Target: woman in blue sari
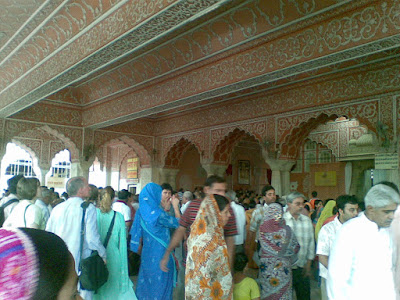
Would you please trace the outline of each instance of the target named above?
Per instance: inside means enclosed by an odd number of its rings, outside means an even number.
[[[173,198],[172,202],[175,212],[175,217],[168,214],[171,203],[169,199],[166,201],[161,201],[162,195],[162,188],[158,185],[154,183],[148,183],[141,192],[139,198],[139,208],[136,213],[134,223],[131,232],[131,250],[137,253],[140,243],[144,243],[141,254],[141,262],[137,284],[136,295],[139,300],[156,299],[172,299],[173,286],[176,274],[175,259],[170,259],[168,266],[169,272],[164,272],[160,269],[159,265],[170,240],[170,228],[177,228],[179,225],[178,218],[180,217],[179,210],[179,200]]]

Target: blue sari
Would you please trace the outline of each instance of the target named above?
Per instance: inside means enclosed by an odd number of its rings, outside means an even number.
[[[159,265],[161,260],[170,241],[170,228],[176,228],[179,226],[178,219],[168,214],[160,207],[162,190],[160,186],[154,183],[149,183],[144,187],[139,196],[139,203],[140,207],[136,213],[134,223],[131,230],[131,237],[130,246],[132,251],[137,252],[139,247],[141,238],[143,243],[140,266],[137,284],[136,295],[139,300],[156,299],[172,299],[173,286],[175,273],[176,273],[174,260],[170,259],[168,265],[169,272],[163,272]]]

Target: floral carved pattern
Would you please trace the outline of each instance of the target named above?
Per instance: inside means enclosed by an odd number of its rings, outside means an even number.
[[[309,138],[311,140],[315,142],[323,145],[329,148],[336,157],[340,157],[339,150],[339,131],[332,131],[330,132],[310,133]]]
[[[248,123],[238,124],[232,125],[228,127],[224,127],[211,130],[211,153],[215,153],[218,146],[221,142],[225,138],[231,133],[235,131],[240,130],[254,137],[257,141],[262,142],[267,134],[267,127],[265,121],[259,121],[261,122]]]
[[[178,142],[183,143],[181,140],[185,140],[189,143],[194,145],[200,154],[204,153],[205,148],[204,147],[204,132],[203,131],[199,132],[191,133],[180,135],[170,137],[162,138],[161,162],[167,162],[167,158],[171,150]]]
[[[171,147],[166,156],[164,166],[170,168],[177,168],[180,164],[181,160],[183,156],[190,147],[195,146],[195,145],[186,139],[185,138],[181,138],[180,140]],[[195,147],[197,151],[198,151],[198,147]]]

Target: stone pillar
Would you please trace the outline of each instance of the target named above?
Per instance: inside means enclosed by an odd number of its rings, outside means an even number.
[[[112,173],[112,169],[110,165],[108,165],[105,167],[106,173],[106,186],[111,186],[111,181],[112,175],[111,177]]]
[[[140,171],[139,183],[138,181],[136,192],[139,193],[143,189],[145,185],[151,182],[154,182],[153,177],[154,170],[150,167],[145,167],[147,168],[141,168]]]
[[[46,185],[46,175],[50,170],[51,166],[40,166],[41,176],[40,181],[42,186]]]
[[[72,161],[71,164],[71,177],[81,176],[87,179],[88,179],[89,175],[89,169],[92,163],[92,161]]]
[[[179,171],[179,169],[175,169],[163,168],[165,169],[160,169],[160,183],[168,183],[174,188],[172,189],[176,189],[176,177]]]
[[[265,160],[267,164],[271,167],[272,173],[271,185],[275,188],[276,193],[280,196],[287,195],[290,191],[290,171],[296,161],[291,161],[275,159],[267,157]]]
[[[226,165],[213,164],[209,163],[210,164],[202,164],[202,167],[205,169],[207,173],[207,177],[208,177],[212,175],[217,175],[223,178],[225,178],[226,171],[227,167]]]

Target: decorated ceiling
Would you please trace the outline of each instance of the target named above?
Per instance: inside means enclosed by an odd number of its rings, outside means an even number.
[[[218,124],[308,108],[321,105],[345,105],[346,101],[383,92],[399,91],[400,21],[400,0],[373,1],[369,0],[247,0],[25,0],[0,0],[0,118],[22,119],[62,125],[72,125],[92,129],[119,129],[124,128],[144,134],[159,135],[196,128],[199,123]]]

